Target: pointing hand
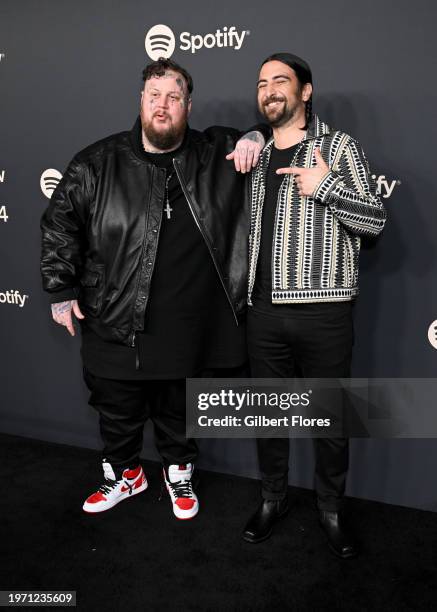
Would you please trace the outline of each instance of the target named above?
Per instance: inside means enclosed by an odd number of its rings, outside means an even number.
[[[315,148],[315,152],[316,166],[312,168],[307,168],[291,167],[281,168],[276,171],[277,174],[289,174],[293,175],[298,189],[299,195],[304,196],[311,197],[322,180],[330,170],[329,166],[324,161],[319,148]]]

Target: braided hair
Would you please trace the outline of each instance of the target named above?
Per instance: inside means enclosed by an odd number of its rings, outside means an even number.
[[[312,93],[309,98],[305,103],[305,125],[303,129],[303,130],[307,130],[309,125],[313,118],[312,103]]]

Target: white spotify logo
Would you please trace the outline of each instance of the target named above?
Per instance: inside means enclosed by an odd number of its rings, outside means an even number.
[[[152,60],[155,61],[160,57],[170,58],[175,49],[175,37],[171,29],[167,25],[159,24],[152,27],[147,33],[145,41],[145,48],[147,53]]]
[[[433,347],[435,349],[437,349],[437,320],[434,320],[429,327],[428,332],[428,339],[430,343]]]
[[[182,32],[179,36],[179,49],[194,54],[202,49],[223,48],[230,48],[236,51],[240,50],[246,37],[250,34],[249,30],[238,31],[236,27],[232,26],[225,26],[221,29],[204,34],[193,34],[189,32]],[[161,57],[170,58],[174,51],[176,46],[175,35],[168,26],[161,24],[153,26],[148,32],[145,41],[145,47],[148,54],[154,62]]]
[[[54,169],[47,169],[42,173],[40,181],[40,186],[43,193],[47,198],[51,198],[52,194],[62,177],[62,174],[58,170]]]
[[[401,185],[401,180],[390,180],[386,179],[385,175],[380,175],[378,176],[373,173],[372,178],[376,181],[377,189],[377,194],[382,196],[384,198],[389,198],[392,194],[395,187]]]
[[[22,295],[19,290],[11,290],[4,292],[0,292],[0,304],[13,304],[18,306],[21,308],[24,306],[25,302],[29,297],[29,295]]]

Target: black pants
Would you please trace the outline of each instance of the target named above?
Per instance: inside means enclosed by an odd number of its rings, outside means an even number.
[[[248,324],[248,345],[252,377],[257,378],[290,378],[300,375],[309,378],[349,378],[353,338],[352,307],[350,301],[337,303],[285,305],[284,316],[262,314],[249,307]],[[342,505],[349,459],[348,439],[343,438],[315,438],[316,465],[315,472],[315,486],[318,508],[326,510],[338,510]],[[263,439],[259,438],[257,442],[259,463],[262,480],[262,496],[266,499],[282,499],[286,494],[288,483],[289,438]]]
[[[194,439],[186,439],[185,432],[185,379],[175,380],[116,380],[101,378],[84,369],[84,379],[91,393],[89,403],[98,411],[100,419],[100,431],[104,446],[103,455],[112,466],[118,478],[125,468],[135,468],[138,464],[143,442],[143,431],[145,423],[149,417],[153,421],[156,447],[165,464],[184,464],[188,462],[194,462],[197,456],[197,445]]]

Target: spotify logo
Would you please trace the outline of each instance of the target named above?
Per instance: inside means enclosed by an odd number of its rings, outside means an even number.
[[[180,33],[178,41],[179,49],[194,54],[200,50],[216,48],[226,48],[238,51],[241,49],[246,38],[250,34],[250,30],[244,30],[238,31],[234,25],[221,28],[217,28],[215,32],[211,32],[204,34],[195,34],[185,31]],[[170,58],[174,51],[176,46],[176,40],[173,31],[166,25],[160,24],[152,27],[148,32],[145,39],[145,45],[146,51],[151,59],[155,61],[161,57]]]
[[[433,347],[435,349],[437,349],[437,320],[434,320],[429,327],[428,332],[428,339],[430,343]]]
[[[47,169],[42,173],[40,181],[40,186],[43,193],[47,198],[51,198],[52,194],[62,177],[62,174],[58,170],[54,169]]]
[[[155,61],[160,57],[170,58],[175,49],[175,37],[171,29],[167,25],[159,24],[152,27],[148,32],[145,39],[145,48],[147,53],[152,60]]]

